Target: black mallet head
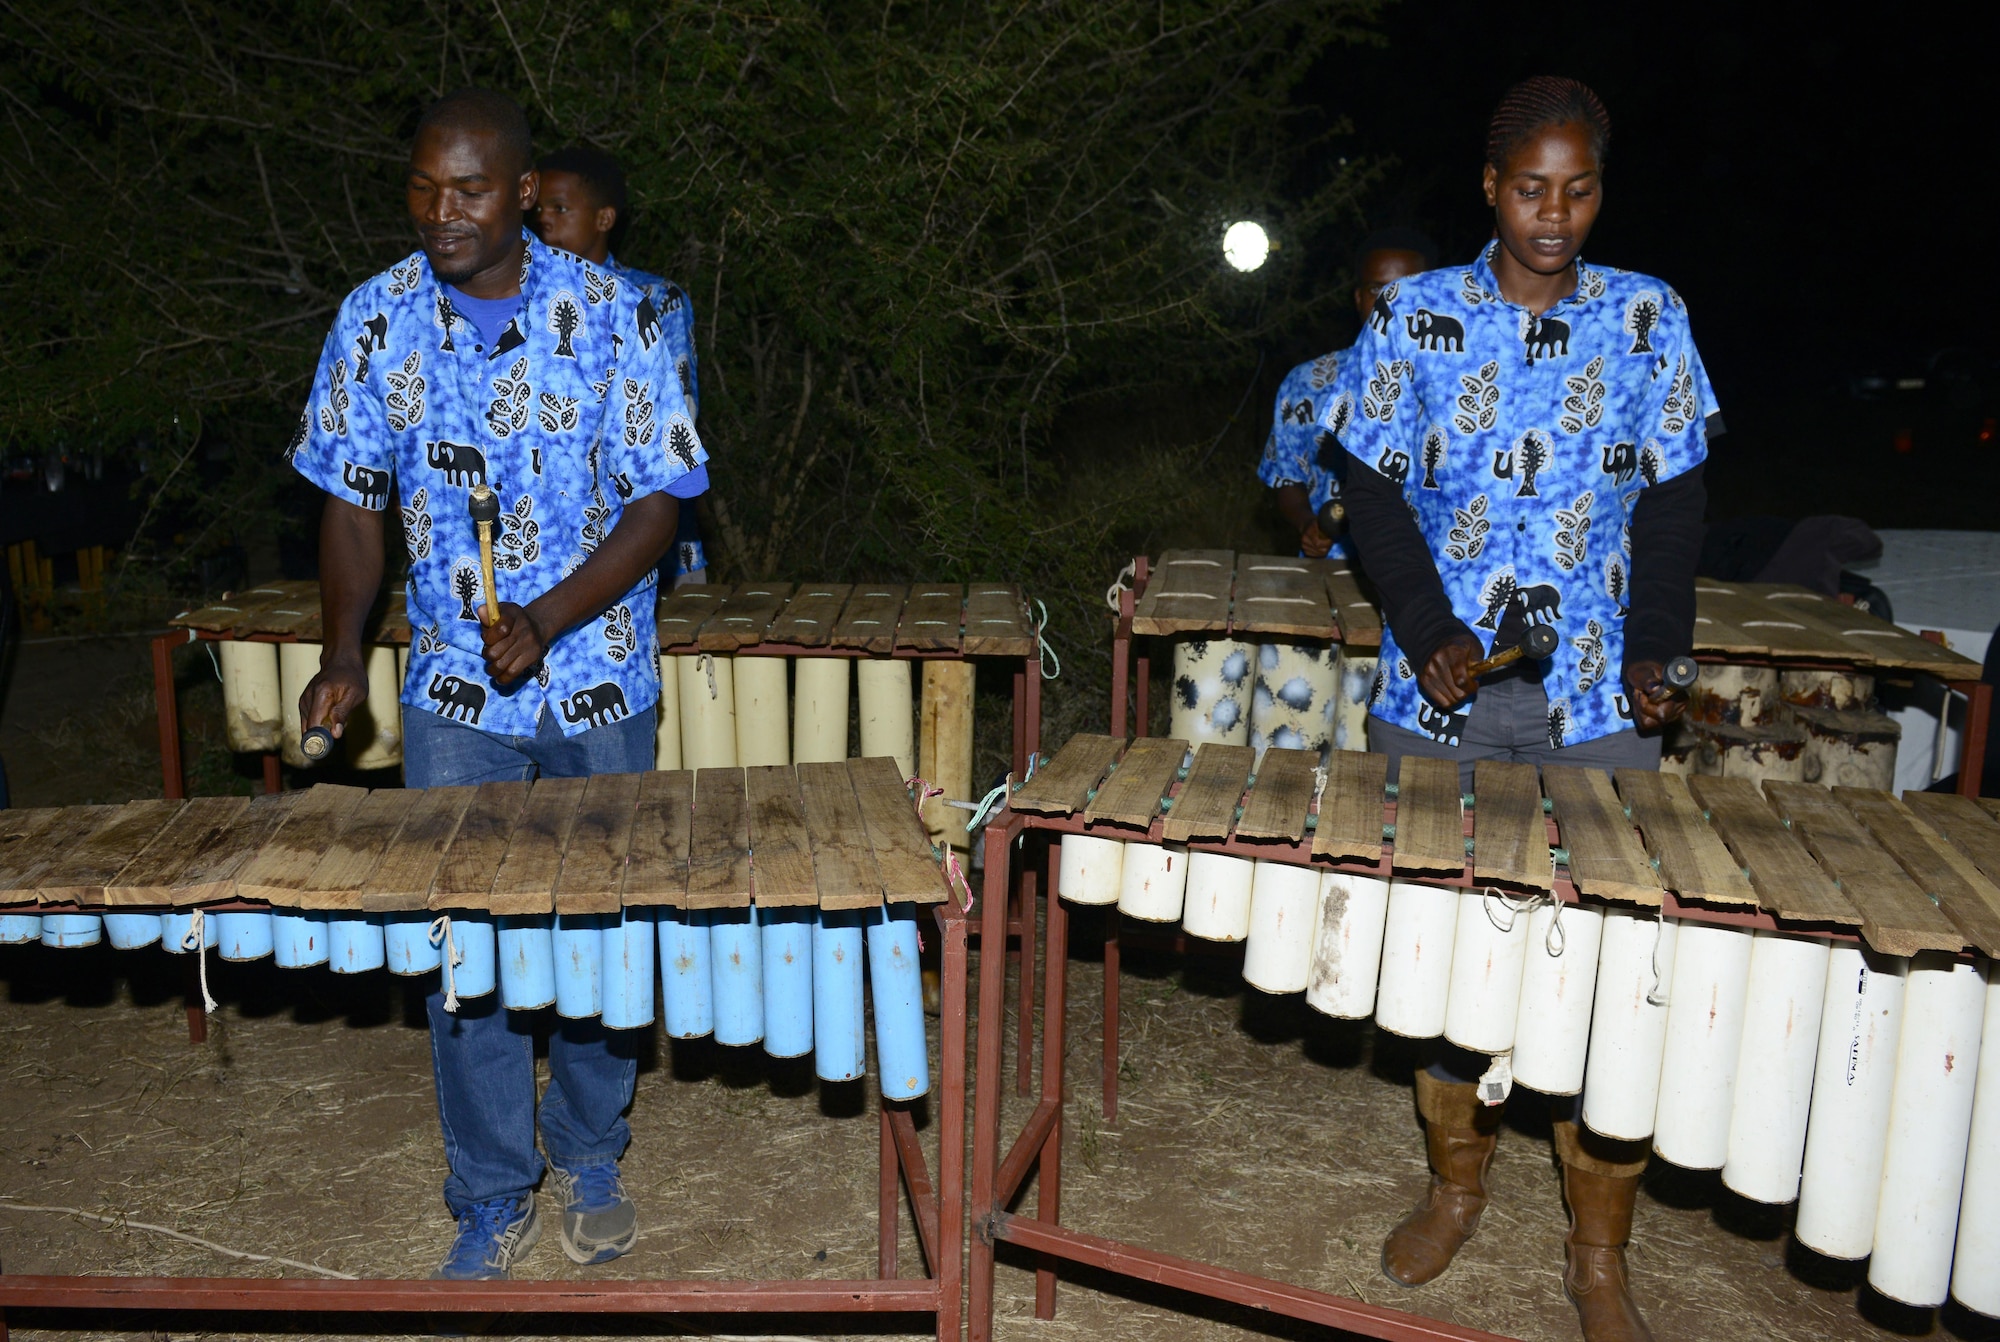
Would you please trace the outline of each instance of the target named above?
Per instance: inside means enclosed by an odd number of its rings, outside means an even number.
[[[1329,539],[1336,539],[1344,528],[1345,514],[1344,506],[1338,498],[1330,498],[1315,514],[1315,524],[1320,533]]]
[[[1523,656],[1540,661],[1552,656],[1559,646],[1560,640],[1554,629],[1547,625],[1533,625],[1525,633],[1520,644]]]
[[[1699,666],[1691,656],[1682,655],[1669,660],[1663,672],[1663,680],[1666,686],[1675,690],[1685,690],[1691,687],[1697,682],[1699,674]]]
[[[492,523],[498,520],[500,513],[500,504],[497,494],[484,483],[472,488],[468,500],[468,514],[475,523]]]
[[[308,765],[317,765],[329,757],[333,750],[334,738],[329,728],[322,726],[316,726],[306,730],[302,735],[300,750]]]

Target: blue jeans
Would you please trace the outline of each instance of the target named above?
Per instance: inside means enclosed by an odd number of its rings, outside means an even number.
[[[545,1167],[535,1143],[536,1106],[532,1020],[501,1008],[498,993],[460,1003],[457,1014],[445,1012],[441,988],[427,998],[439,1115],[450,1173],[443,1194],[454,1217],[476,1202],[530,1195]],[[535,736],[496,735],[412,707],[403,714],[406,785],[421,787],[643,771],[654,766],[656,708],[565,739],[552,712],[544,712]],[[597,1019],[562,1021],[549,1042],[550,1082],[540,1102],[539,1124],[549,1159],[565,1169],[616,1162],[631,1139],[624,1113],[633,1099],[642,1031],[607,1031]]]

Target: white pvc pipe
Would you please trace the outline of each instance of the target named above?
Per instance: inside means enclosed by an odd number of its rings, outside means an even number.
[[[300,698],[306,686],[320,668],[321,645],[317,643],[293,642],[278,644],[279,656],[281,709],[281,755],[286,763],[298,768],[308,764],[301,750]]]
[[[678,674],[679,658],[669,654],[661,654],[657,659],[661,683],[656,730],[656,770],[676,770],[682,768],[682,731]]]
[[[803,657],[796,659],[794,695],[793,755],[795,763],[841,761],[848,757],[849,734],[850,659],[842,657]]]
[[[1952,1293],[1967,1308],[1984,1315],[2000,1317],[2000,972],[1989,962],[1983,1029],[1982,1059],[1976,1086],[1954,1261]]]
[[[1184,846],[1129,843],[1124,846],[1121,885],[1118,904],[1121,913],[1139,920],[1154,922],[1174,922],[1180,919],[1188,876],[1189,854]]]
[[[1342,1019],[1366,1019],[1374,1012],[1388,902],[1389,881],[1373,877],[1330,872],[1323,875],[1320,896],[1321,906],[1313,964],[1306,994],[1306,1004],[1324,1013]]]
[[[1667,992],[1674,973],[1678,924],[1653,915],[1612,908],[1604,917],[1583,1095],[1582,1121],[1596,1133],[1619,1140],[1637,1140],[1652,1136],[1658,1100],[1667,1014]]]
[[[1389,888],[1375,1017],[1380,1028],[1409,1037],[1426,1038],[1441,1035],[1445,1025],[1460,893],[1455,889],[1393,879]]]
[[[733,658],[734,690],[738,763],[743,766],[790,765],[790,755],[787,674],[787,657],[740,656]]]
[[[862,758],[886,756],[895,758],[905,779],[915,773],[914,706],[910,660],[873,658],[859,661],[857,673],[860,711],[860,747]]]
[[[225,639],[210,646],[218,652],[225,714],[225,734],[231,751],[264,753],[279,749],[283,722],[278,644]]]
[[[1876,1226],[1868,1281],[1879,1293],[1903,1303],[1925,1308],[1941,1304],[1948,1294],[1987,995],[1985,977],[1975,965],[1933,952],[1913,957],[1908,976]]]
[[[1319,909],[1320,873],[1311,868],[1260,859],[1254,875],[1243,970],[1244,978],[1251,986],[1272,994],[1301,992],[1307,987],[1313,958]]]
[[[342,739],[349,766],[356,769],[379,769],[397,766],[402,762],[402,737],[399,704],[402,682],[397,670],[396,649],[385,645],[374,645],[366,648],[365,665],[368,688],[368,698],[348,719]]]
[[[1511,1066],[1515,1082],[1549,1095],[1576,1095],[1583,1089],[1592,1009],[1605,911],[1599,906],[1542,904],[1530,916]]]
[[[1680,924],[1662,1060],[1653,1147],[1664,1159],[1688,1169],[1719,1169],[1726,1161],[1751,954],[1755,939],[1749,929],[1690,921]]]
[[[682,767],[690,769],[738,767],[737,753],[733,658],[704,653],[677,657],[682,735]]]
[[[1214,941],[1232,942],[1246,939],[1249,929],[1249,911],[1254,870],[1252,861],[1208,852],[1191,853],[1182,922],[1186,933]]]
[[[1061,897],[1075,904],[1104,905],[1116,903],[1120,894],[1124,845],[1117,840],[1085,835],[1064,835],[1060,841],[1059,892]]]
[[[1738,1074],[1722,1176],[1725,1185],[1744,1197],[1771,1204],[1787,1203],[1797,1198],[1818,1047],[1819,1024],[1828,974],[1830,943],[1824,939],[1761,931],[1755,934],[1738,1059]]]
[[[1459,894],[1444,1032],[1446,1039],[1463,1048],[1490,1055],[1508,1052],[1514,1047],[1530,920],[1527,910],[1481,888]]]
[[[1869,1256],[1873,1243],[1907,972],[1908,960],[1878,955],[1857,945],[1839,945],[1830,954],[1794,1234],[1807,1247],[1831,1258],[1855,1260]]]

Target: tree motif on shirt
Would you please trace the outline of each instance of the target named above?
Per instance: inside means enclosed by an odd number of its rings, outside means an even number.
[[[1454,524],[1448,535],[1445,551],[1450,558],[1460,561],[1475,560],[1484,549],[1491,524],[1486,515],[1489,508],[1488,496],[1480,493],[1463,508],[1454,507]]]
[[[311,416],[309,411],[302,411],[299,421],[284,450],[284,457],[287,463],[295,461],[297,455],[309,438],[311,429]]]
[[[676,359],[675,367],[678,381],[683,397],[692,397],[694,393],[694,379],[690,362],[685,356]]]
[[[1352,419],[1353,405],[1351,394],[1344,392],[1340,392],[1325,412],[1323,422],[1325,427],[1337,440],[1344,434]]]
[[[422,423],[425,412],[426,381],[420,374],[422,357],[420,351],[412,351],[398,370],[391,370],[384,377],[390,390],[385,399],[386,418],[389,428],[399,432]]]
[[[688,471],[694,470],[698,464],[695,454],[696,442],[692,429],[681,416],[675,416],[669,428],[667,445],[669,449],[682,463]]]
[[[532,389],[526,378],[529,360],[524,356],[515,361],[506,375],[495,379],[493,386],[495,397],[489,405],[486,416],[489,427],[497,438],[505,438],[525,428],[529,420]]]
[[[631,606],[622,604],[602,612],[605,625],[603,632],[606,643],[605,653],[613,661],[622,664],[637,648]]]
[[[517,499],[511,511],[503,512],[499,518],[500,530],[495,558],[496,571],[518,572],[539,557],[539,525],[532,517],[534,501],[531,495],[524,494]]]
[[[1577,496],[1570,508],[1555,510],[1556,525],[1554,563],[1566,573],[1575,570],[1583,561],[1586,555],[1588,534],[1592,523],[1590,511],[1594,503],[1594,491],[1586,491]]]
[[[1658,445],[1649,441],[1640,454],[1639,465],[1639,473],[1646,485],[1658,484],[1663,463]]]
[[[461,602],[461,610],[457,618],[462,621],[477,622],[479,617],[474,611],[473,604],[480,594],[480,577],[477,565],[469,558],[461,558],[454,562],[451,577],[451,591]]]
[[[408,505],[400,509],[407,547],[413,560],[427,559],[431,551],[433,522],[427,510],[428,494],[426,487],[420,487],[408,498]]]
[[[558,293],[551,301],[548,311],[548,330],[559,339],[553,354],[557,357],[576,359],[572,341],[582,325],[583,315],[575,297],[566,290]]]
[[[1507,451],[1495,450],[1492,475],[1497,479],[1514,479],[1518,470],[1520,481],[1515,494],[1515,498],[1540,497],[1535,483],[1537,475],[1549,466],[1552,456],[1550,439],[1541,431],[1530,427]]]
[[[1632,355],[1654,353],[1650,338],[1662,315],[1660,294],[1652,291],[1640,291],[1629,304],[1624,318],[1623,329],[1635,338],[1628,352]]]
[[[1558,422],[1565,433],[1574,435],[1587,428],[1594,428],[1601,422],[1606,388],[1600,376],[1604,366],[1604,356],[1596,356],[1586,365],[1581,375],[1572,375],[1565,378],[1565,386],[1568,393],[1564,401],[1564,412]]]
[[[1484,609],[1483,615],[1475,623],[1475,627],[1495,631],[1507,607],[1514,601],[1518,591],[1518,584],[1513,565],[1507,565],[1490,574],[1482,589],[1479,599]]]
[[[443,330],[444,338],[439,347],[441,352],[455,352],[456,347],[452,335],[454,324],[461,320],[448,296],[440,290],[436,297],[433,316],[433,324]]]
[[[586,267],[586,302],[593,306],[612,300],[617,294],[617,281],[612,275],[598,270],[594,267]]]
[[[1367,382],[1363,399],[1362,410],[1365,417],[1387,424],[1393,416],[1395,405],[1403,391],[1402,377],[1412,369],[1408,360],[1381,361],[1377,360],[1375,374]]]
[[[1442,426],[1433,425],[1426,434],[1421,452],[1421,459],[1424,470],[1421,487],[1425,489],[1436,490],[1440,488],[1436,478],[1436,471],[1444,462],[1449,438]]]
[[[1586,693],[1604,677],[1607,660],[1603,642],[1604,628],[1597,619],[1593,618],[1587,620],[1584,633],[1570,639],[1579,654],[1577,693]]]
[[[390,272],[391,279],[387,290],[391,297],[399,297],[416,289],[420,281],[421,269],[419,262],[413,258],[392,268]]]
[[[443,652],[447,646],[446,641],[441,637],[439,624],[433,623],[419,627],[416,652],[420,656]]]
[[[1551,704],[1547,712],[1548,740],[1551,749],[1562,749],[1566,743],[1566,738],[1573,725],[1568,699],[1562,699]]]
[[[626,401],[624,412],[624,441],[627,447],[634,448],[650,444],[657,430],[654,407],[650,394],[650,383],[641,383],[634,379],[624,378],[622,390]]]
[[[1613,602],[1618,616],[1623,619],[1629,612],[1627,601],[1629,580],[1625,563],[1621,555],[1615,552],[1606,558],[1604,566],[1604,586],[1606,594]]]
[[[1495,428],[1501,393],[1497,383],[1499,368],[1497,361],[1489,361],[1480,368],[1476,375],[1461,375],[1460,380],[1465,390],[1457,399],[1453,423],[1461,435],[1468,436],[1478,432],[1489,431]]]
[[[1686,355],[1677,357],[1672,383],[1663,408],[1660,428],[1664,436],[1673,437],[1682,434],[1697,417],[1693,376]]]
[[[343,438],[347,432],[347,411],[352,403],[346,388],[347,363],[343,357],[335,362],[330,374],[328,395],[320,410],[320,422],[323,432]]]

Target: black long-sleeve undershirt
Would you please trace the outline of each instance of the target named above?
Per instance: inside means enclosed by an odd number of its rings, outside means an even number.
[[[1387,623],[1413,669],[1421,669],[1439,646],[1457,633],[1473,634],[1451,608],[1434,558],[1398,486],[1366,462],[1349,457],[1344,494],[1348,526],[1366,574],[1379,593]],[[1633,509],[1630,601],[1624,628],[1626,662],[1664,661],[1691,649],[1695,616],[1695,571],[1703,537],[1706,494],[1701,463],[1679,475],[1644,489]],[[1510,610],[1495,641],[1496,648],[1518,640],[1520,615]]]

